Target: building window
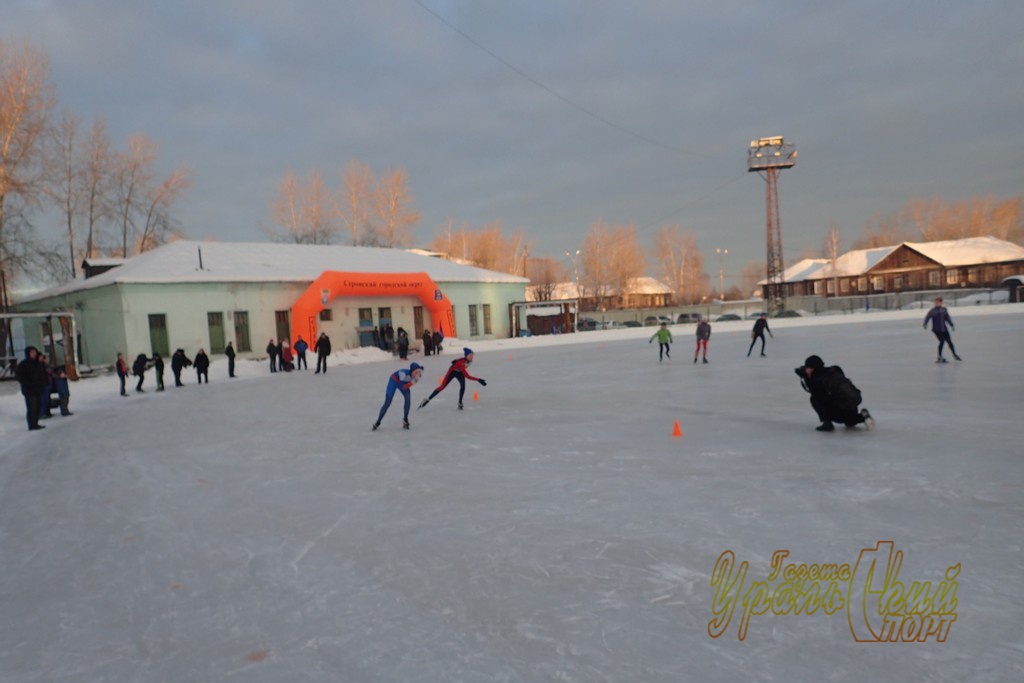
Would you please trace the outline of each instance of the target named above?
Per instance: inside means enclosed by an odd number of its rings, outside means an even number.
[[[235,337],[236,352],[251,352],[248,315],[247,311],[235,311],[233,315],[234,319]]]
[[[850,281],[847,279],[842,279],[840,282],[841,293],[846,294],[849,292],[850,286]]]
[[[828,280],[826,287],[827,293],[834,296],[835,294],[835,280]]]
[[[222,312],[208,312],[209,349],[212,354],[219,354],[224,352],[226,346],[223,316]]]
[[[979,279],[979,268],[970,268],[968,271],[968,282],[973,283],[977,283]]]
[[[867,291],[867,277],[859,277],[857,286],[859,291]]]
[[[391,307],[378,307],[379,324],[382,328],[386,325],[390,325],[392,321]]]
[[[373,328],[373,321],[372,308],[358,308],[359,328]]]
[[[959,281],[959,273],[958,269],[951,269],[946,272],[946,283],[949,285],[956,285]]]
[[[332,309],[322,309],[319,314],[319,320],[321,321],[328,322],[333,320],[333,313]]]
[[[470,337],[479,335],[478,325],[477,306],[475,305],[468,305],[469,313]]]
[[[895,276],[893,282],[893,286],[895,290],[899,290],[903,288],[903,276]]]
[[[936,287],[941,286],[941,275],[940,271],[929,271],[929,286]]]
[[[170,357],[168,332],[165,314],[150,314],[148,317],[151,348],[152,353],[159,353],[164,357]]]
[[[483,313],[484,333],[486,335],[492,335],[491,310],[491,304],[482,304]]]
[[[814,294],[821,295],[824,291],[823,287],[823,283],[820,279],[814,282]]]
[[[880,276],[872,277],[872,287],[874,291],[885,291],[885,286],[884,277]]]
[[[290,339],[290,311],[285,310],[283,311],[275,311],[275,326],[277,338],[280,341]]]

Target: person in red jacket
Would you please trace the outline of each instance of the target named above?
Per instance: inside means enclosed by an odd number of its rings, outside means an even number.
[[[458,409],[463,411],[463,400],[465,392],[465,379],[477,380],[482,386],[486,386],[486,380],[472,376],[468,371],[468,366],[472,363],[474,355],[472,350],[468,348],[463,348],[464,356],[453,361],[441,383],[429,396],[421,402],[417,409],[425,407],[435,396],[444,390],[453,379],[458,381],[460,385]]]

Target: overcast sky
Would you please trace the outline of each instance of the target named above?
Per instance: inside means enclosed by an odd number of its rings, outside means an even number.
[[[1024,192],[1024,4],[1020,0],[795,2],[421,0],[487,51],[446,25],[414,0],[297,1],[6,0],[0,24],[5,39],[25,39],[47,54],[61,105],[86,117],[104,116],[118,146],[137,131],[159,142],[165,172],[182,163],[194,170],[193,183],[176,213],[190,238],[263,241],[277,182],[286,170],[321,169],[335,185],[346,163],[357,158],[377,172],[404,166],[422,220],[415,237],[425,245],[448,219],[475,227],[500,219],[507,231],[522,229],[535,239],[539,255],[576,250],[593,221],[637,224],[646,245],[657,228],[674,222],[697,233],[710,272],[718,274],[714,247],[728,248],[727,277],[764,253],[764,182],[746,171],[746,150],[751,138],[783,134],[799,150],[799,164],[780,176],[780,206],[787,263],[808,247],[819,248],[830,223],[836,222],[848,246],[874,214],[893,212],[911,197],[943,196],[950,200],[991,193],[1000,198]]]

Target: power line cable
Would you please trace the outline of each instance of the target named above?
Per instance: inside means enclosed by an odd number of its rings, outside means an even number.
[[[614,122],[563,95],[500,56],[443,17],[420,0],[413,0],[416,4],[473,45],[521,77],[564,103],[614,129],[654,146],[684,155],[716,159],[723,159],[724,157],[697,152],[676,147],[656,140]]]

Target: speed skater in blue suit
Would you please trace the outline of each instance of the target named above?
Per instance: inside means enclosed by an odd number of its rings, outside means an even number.
[[[409,416],[411,401],[411,387],[417,383],[422,376],[423,366],[413,362],[408,369],[401,369],[391,374],[387,384],[385,401],[381,408],[377,419],[372,428],[375,432],[379,427],[383,418],[390,407],[396,391],[401,392],[404,398],[404,406],[403,429],[409,429]]]

